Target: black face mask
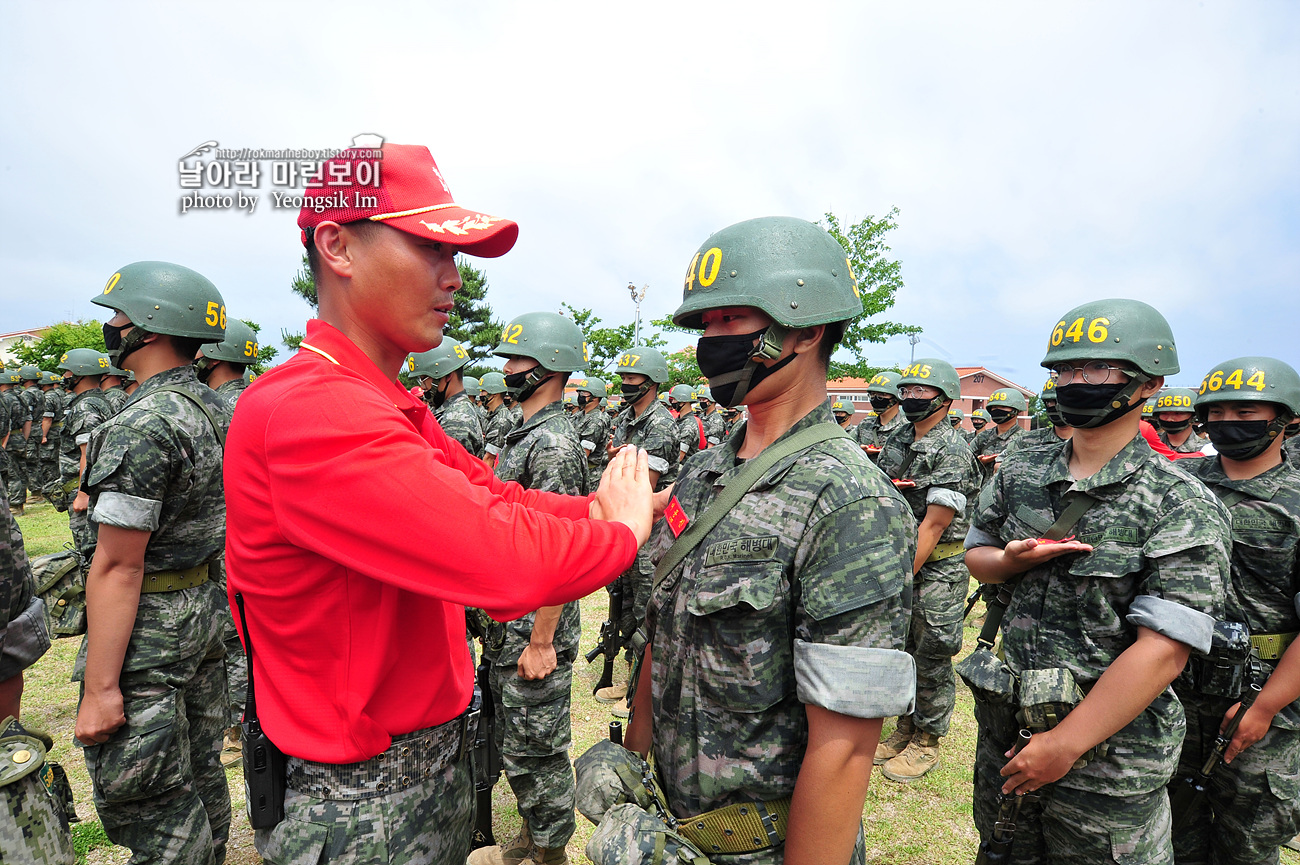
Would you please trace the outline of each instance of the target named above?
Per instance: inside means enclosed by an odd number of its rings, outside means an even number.
[[[197,377],[200,382],[207,383],[215,367],[215,362],[206,357],[196,358],[193,364],[195,368]]]
[[[1192,424],[1192,419],[1175,422],[1167,421],[1160,417],[1157,417],[1157,426],[1166,433],[1176,433],[1181,432],[1190,428]]]
[[[576,403],[579,408],[584,408],[595,400],[594,396],[583,392],[579,392],[576,397]]]
[[[1073,383],[1057,387],[1057,411],[1068,426],[1079,428],[1091,428],[1110,423],[1142,405],[1141,401],[1128,405],[1127,400],[1140,386],[1140,381],[1136,380],[1126,383],[1093,385],[1086,383]],[[1122,403],[1118,408],[1114,407],[1115,402]]]
[[[1206,424],[1210,441],[1221,455],[1230,459],[1239,460],[1250,459],[1264,452],[1273,442],[1281,431],[1277,421],[1261,421],[1210,421]]]
[[[1285,428],[1285,437],[1289,439],[1300,433],[1300,422],[1293,422]]]
[[[905,398],[901,400],[901,409],[906,419],[914,424],[932,415],[937,411],[944,409],[945,396],[941,394],[933,398]]]
[[[995,424],[1003,424],[1013,419],[1018,415],[1018,411],[1012,408],[996,407],[988,410],[990,417]]]
[[[434,409],[439,408],[446,402],[446,383],[448,379],[444,378],[434,382],[432,387],[427,393]]]
[[[774,359],[779,356],[786,331],[776,324],[748,334],[702,337],[697,342],[696,359],[702,373],[709,379],[710,391],[715,401],[724,406],[735,406],[743,403],[749,391],[767,377],[781,369],[797,357],[793,353],[770,367],[761,364],[760,359]],[[761,339],[756,347],[755,342]]]
[[[106,323],[102,327],[105,341],[106,351],[112,365],[120,367],[127,357],[142,346],[150,333],[139,326],[112,326]],[[131,332],[124,338],[121,332],[127,327],[132,327]]]
[[[75,387],[77,379],[76,377],[64,377],[60,379],[60,386],[66,391],[72,392]]]
[[[631,406],[641,399],[655,387],[654,382],[648,380],[640,385],[629,384],[625,382],[620,385],[620,392],[624,399],[625,405]]]
[[[977,432],[987,425],[987,421],[981,418],[973,418],[971,421],[972,426]]]
[[[1054,427],[1063,428],[1068,426],[1062,417],[1055,402],[1044,402],[1044,410]]]
[[[873,394],[868,398],[874,410],[879,413],[886,411],[898,403],[895,398],[885,395],[879,395]]]

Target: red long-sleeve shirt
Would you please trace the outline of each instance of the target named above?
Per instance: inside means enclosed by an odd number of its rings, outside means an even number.
[[[228,593],[242,592],[253,642],[257,712],[268,735],[290,756],[341,764],[367,759],[387,749],[393,736],[443,723],[466,710],[474,683],[464,629],[464,605],[479,606],[501,620],[582,597],[630,567],[637,549],[634,534],[622,524],[587,519],[588,499],[536,492],[496,479],[485,465],[444,434],[425,406],[388,378],[338,330],[320,321],[310,321],[303,347],[292,359],[262,376],[241,396],[225,449]]]

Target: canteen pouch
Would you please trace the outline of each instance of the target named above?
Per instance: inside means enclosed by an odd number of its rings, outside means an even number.
[[[66,549],[58,552],[38,557],[32,560],[31,566],[35,584],[35,592],[44,602],[50,636],[55,639],[83,635],[86,631],[85,593],[84,574],[81,557],[73,550]]]
[[[1239,699],[1246,685],[1251,651],[1250,635],[1246,625],[1238,622],[1216,621],[1214,625],[1211,648],[1208,654],[1203,655],[1195,654],[1190,658],[1185,675],[1190,675],[1192,688],[1198,693],[1206,696]]]
[[[0,724],[0,810],[0,849],[6,862],[38,862],[44,865],[73,865],[76,859],[64,804],[52,795],[42,777],[46,750],[41,740],[30,734],[12,717],[6,717]]]
[[[644,780],[650,777],[649,765],[639,755],[607,739],[602,739],[575,760],[577,810],[592,823],[599,825],[609,811],[617,805],[631,803],[646,811],[655,810],[654,796]]]
[[[981,645],[954,666],[955,671],[971,690],[976,701],[998,705],[1012,705],[1015,697],[1014,678],[1006,663],[990,649]]]
[[[1083,699],[1084,694],[1067,668],[1051,668],[1025,671],[1020,675],[1019,700],[1020,708],[1015,717],[1022,727],[1034,733],[1045,732],[1055,727]],[[1071,767],[1079,770],[1093,760],[1107,753],[1109,745],[1103,742],[1086,751]]]
[[[634,803],[622,803],[610,808],[585,847],[586,856],[596,865],[710,865],[710,860],[689,841],[669,827],[663,820]]]

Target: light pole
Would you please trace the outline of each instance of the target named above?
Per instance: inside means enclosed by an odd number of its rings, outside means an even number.
[[[921,338],[920,333],[913,333],[909,335],[908,340],[911,345],[911,361],[908,363],[914,362],[915,354],[915,347],[919,342]]]
[[[648,285],[644,285],[639,291],[631,281],[627,286],[631,297],[636,307],[634,334],[634,343],[639,345],[640,306],[646,295],[648,289]]]

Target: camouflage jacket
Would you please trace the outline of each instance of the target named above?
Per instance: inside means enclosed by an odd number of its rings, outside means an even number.
[[[232,415],[239,397],[247,387],[247,384],[242,377],[224,383],[215,389],[215,392],[226,400],[229,406],[228,411]]]
[[[908,423],[900,408],[890,422],[882,424],[878,415],[866,417],[854,428],[857,441],[860,446],[870,446],[883,447],[884,441],[891,433]]]
[[[1300,630],[1300,617],[1297,613],[1295,599],[1300,592],[1300,469],[1284,454],[1283,463],[1254,478],[1239,481],[1227,478],[1218,457],[1185,461],[1189,470],[1221,498],[1239,493],[1245,496],[1228,506],[1232,525],[1231,578],[1227,593],[1227,620],[1246,622],[1252,635],[1296,633]],[[1283,708],[1275,717],[1272,725],[1289,730],[1300,730],[1300,699]],[[1278,661],[1264,661],[1271,674]]]
[[[959,542],[965,538],[981,481],[978,468],[969,448],[958,432],[942,420],[918,441],[914,441],[915,427],[910,424],[900,425],[886,438],[876,462],[889,477],[895,480],[910,479],[916,482],[915,488],[900,490],[918,524],[924,519],[929,504],[936,504],[954,509],[955,515],[940,537],[939,543]],[[909,453],[913,454],[910,465],[902,472]]]
[[[586,495],[588,491],[588,472],[586,456],[558,401],[546,405],[507,436],[505,448],[495,468],[495,474],[502,480],[517,482],[525,488],[568,495]],[[514,665],[529,642],[536,613],[530,613],[523,617],[506,623],[489,620],[485,645],[503,647],[496,653],[496,663]],[[564,605],[553,640],[556,655],[572,657],[577,653],[581,627],[578,602],[571,602]]]
[[[1042,428],[1026,431],[1021,435],[1015,437],[1002,453],[1004,459],[1011,453],[1020,448],[1027,447],[1035,447],[1043,445],[1057,444],[1063,441],[1056,433],[1054,427],[1048,426]]]
[[[9,423],[9,440],[6,449],[13,451],[25,448],[25,437],[22,430],[24,424],[30,420],[28,405],[17,389],[12,388],[0,395],[4,400],[4,409],[8,415]]]
[[[215,559],[224,550],[225,518],[221,445],[209,420],[192,401],[178,394],[158,391],[163,385],[178,385],[198,396],[221,422],[227,404],[211,389],[197,381],[193,367],[185,366],[158,373],[141,384],[121,412],[98,427],[91,435],[87,456],[88,474],[83,486],[91,497],[91,519],[98,523],[152,532],[144,555],[144,573],[186,569]]]
[[[512,421],[512,429],[517,427],[521,424],[523,419],[522,414],[522,408],[517,402],[509,411]]]
[[[966,546],[1003,546],[1012,540],[1040,537],[1064,511],[1066,492],[1084,493],[1097,500],[1070,531],[1081,542],[1093,545],[1093,552],[1058,557],[1024,574],[1014,592],[1002,626],[1002,650],[1011,671],[1066,669],[1085,692],[1136,639],[1139,625],[1191,646],[1196,651],[1208,651],[1214,621],[1224,618],[1230,532],[1227,511],[1206,487],[1177,464],[1156,454],[1139,434],[1094,476],[1074,481],[1069,470],[1072,442],[1018,449],[1007,456],[993,480],[983,488]],[[1110,795],[1130,795],[1156,790],[1168,781],[1176,766],[1185,727],[1184,709],[1169,687],[1129,724],[1109,738],[1109,753],[1057,781],[1061,786]]]
[[[18,393],[27,409],[27,414],[31,421],[32,425],[31,435],[39,442],[42,420],[47,414],[45,395],[38,387],[30,386],[24,388]],[[53,417],[52,407],[49,411],[48,416]]]
[[[35,584],[25,549],[22,533],[15,518],[6,509],[0,520],[8,521],[0,530],[0,615],[5,621],[0,627],[0,682],[11,679],[38,660],[50,646],[43,603],[34,594]]]
[[[53,418],[52,429],[61,430],[65,418],[67,405],[70,399],[70,395],[60,387],[56,386],[45,392],[46,408],[47,413],[52,412]]]
[[[0,394],[0,442],[10,433],[12,423],[11,418],[11,408],[7,391]]]
[[[711,412],[701,416],[707,444],[711,447],[721,444],[728,436],[727,425],[719,412],[715,409]]]
[[[629,406],[619,413],[613,424],[613,443],[615,447],[632,444],[649,451],[649,469],[660,474],[655,490],[659,491],[675,481],[678,471],[679,441],[674,418],[660,401],[655,400],[640,415],[634,416],[634,408]]]
[[[445,433],[460,443],[472,455],[481,459],[484,455],[484,432],[469,396],[462,390],[447,399],[433,414]]]
[[[60,475],[67,481],[80,475],[80,445],[89,445],[91,433],[112,415],[111,409],[99,390],[91,389],[75,395],[69,404],[60,445]]]
[[[1026,432],[1018,423],[1014,425],[1004,434],[1000,433],[995,424],[990,423],[978,433],[969,445],[972,452],[975,456],[998,455],[1004,454],[1008,447]],[[981,470],[982,478],[985,482],[992,477],[998,466],[997,460],[984,463],[977,460],[977,464]]]
[[[581,414],[575,420],[574,429],[583,448],[590,451],[587,461],[590,469],[598,469],[604,466],[608,460],[606,446],[609,442],[612,425],[612,419],[604,412],[598,409]]]
[[[901,671],[904,675],[891,694],[896,705],[869,699],[857,707],[862,718],[906,712],[914,687],[914,672],[903,652],[910,609],[911,566],[915,551],[916,524],[891,484],[851,439],[837,438],[780,460],[652,592],[645,625],[652,649],[653,751],[672,813],[682,818],[744,800],[769,800],[792,794],[807,742],[806,704],[848,700],[854,684],[830,672],[837,658],[852,657],[852,667],[882,686]],[[690,457],[684,465],[673,495],[687,521],[699,518],[724,484],[736,474],[743,427],[733,440]],[[676,539],[667,519],[659,521],[646,547],[653,561],[662,559]],[[834,423],[828,408],[821,404],[782,437],[820,423]],[[830,701],[807,680],[817,670],[837,690]]]
[[[1168,433],[1161,429],[1157,434],[1160,441],[1164,444],[1172,449],[1175,453],[1196,453],[1200,452],[1207,442],[1199,438],[1194,431],[1189,431],[1188,437],[1179,445],[1174,445],[1170,442]]]
[[[485,440],[484,450],[486,454],[499,455],[505,444],[507,435],[514,427],[514,420],[509,410],[503,405],[499,405],[496,409],[489,413],[487,422],[484,426]]]
[[[697,412],[693,411],[679,416],[675,422],[678,435],[679,450],[682,454],[681,459],[686,459],[701,450],[701,439],[703,431],[703,419]]]
[[[128,395],[123,387],[119,386],[115,386],[101,391],[114,414],[120,411],[127,401]]]

